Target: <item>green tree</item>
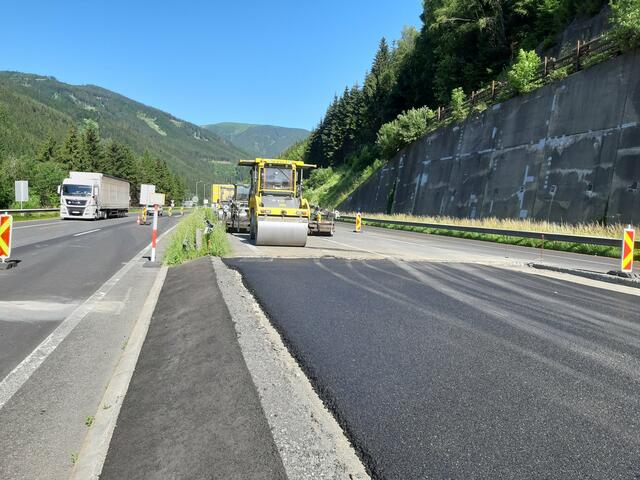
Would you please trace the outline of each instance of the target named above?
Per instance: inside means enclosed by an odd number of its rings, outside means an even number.
[[[636,0],[611,0],[611,4],[612,13],[611,18],[612,30],[611,34],[619,43],[624,48],[634,48],[640,46],[640,1]]]
[[[79,170],[82,165],[82,147],[77,129],[73,124],[69,129],[65,140],[60,149],[58,157],[60,162],[64,164],[69,170]]]
[[[535,51],[526,51],[521,49],[518,54],[517,60],[510,69],[507,76],[510,86],[518,93],[527,93],[541,86],[543,81],[539,78],[542,63],[540,58]]]
[[[46,162],[55,161],[57,156],[57,151],[58,145],[56,140],[53,136],[49,135],[45,141],[41,146],[36,157],[38,162]]]
[[[107,173],[114,176],[132,181],[134,181],[136,176],[136,166],[135,157],[132,151],[125,145],[114,140],[110,140],[105,147],[100,169],[103,173]]]
[[[465,105],[466,99],[466,94],[462,88],[459,87],[452,90],[451,95],[449,106],[451,110],[451,117],[454,121],[459,122],[465,120],[469,113],[469,108]]]
[[[85,129],[82,136],[82,151],[80,167],[82,171],[99,171],[101,166],[103,165],[103,151],[98,130],[94,125],[90,124]]]

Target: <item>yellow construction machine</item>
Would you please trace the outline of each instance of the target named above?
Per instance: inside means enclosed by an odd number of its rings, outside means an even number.
[[[281,159],[268,159],[258,158],[254,160],[240,160],[239,165],[251,167],[251,184],[249,196],[250,236],[258,245],[305,246],[307,240],[310,209],[308,201],[303,198],[302,191],[303,173],[304,169],[317,167],[303,162]]]

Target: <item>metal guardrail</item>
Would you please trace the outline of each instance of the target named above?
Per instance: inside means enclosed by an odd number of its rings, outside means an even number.
[[[446,230],[485,234],[499,235],[513,237],[538,239],[542,241],[555,241],[580,244],[613,247],[621,247],[622,243],[622,237],[619,239],[604,237],[593,237],[555,233],[511,230],[482,227],[466,226],[417,222],[400,221],[362,217],[363,224],[373,223],[412,227]],[[342,216],[338,219],[341,221],[355,222],[355,217],[349,216]],[[636,248],[640,248],[640,240],[636,242]]]
[[[0,209],[0,213],[17,214],[39,213],[48,212],[57,212],[61,209],[57,208],[33,208],[31,209]]]

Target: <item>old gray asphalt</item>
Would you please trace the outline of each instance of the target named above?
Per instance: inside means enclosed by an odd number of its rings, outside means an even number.
[[[640,321],[639,297],[490,266],[378,260],[296,259],[243,258],[226,260],[227,264],[239,270],[252,291],[354,443],[374,477],[389,479],[635,479],[640,478]]]
[[[50,219],[34,222],[15,223],[13,257],[22,261],[17,268],[0,272],[0,380],[4,377],[18,364],[80,303],[87,298],[105,281],[151,241],[151,226],[136,226],[134,215],[126,218],[104,220],[95,222]],[[162,217],[159,222],[159,233],[175,224],[180,217]],[[96,229],[100,230],[78,236],[74,235]]]
[[[286,477],[255,388],[243,358],[232,321],[218,288],[210,259],[204,258],[169,270],[133,377],[123,404],[101,477],[102,480],[117,479],[278,479]]]

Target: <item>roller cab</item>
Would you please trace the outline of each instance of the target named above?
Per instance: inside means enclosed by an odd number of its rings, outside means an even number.
[[[251,167],[251,182],[249,198],[250,235],[257,245],[300,246],[306,246],[310,216],[310,209],[308,201],[303,198],[302,189],[303,173],[305,169],[316,167],[303,162],[280,159],[266,159],[258,158],[254,160],[240,160],[240,165]]]

